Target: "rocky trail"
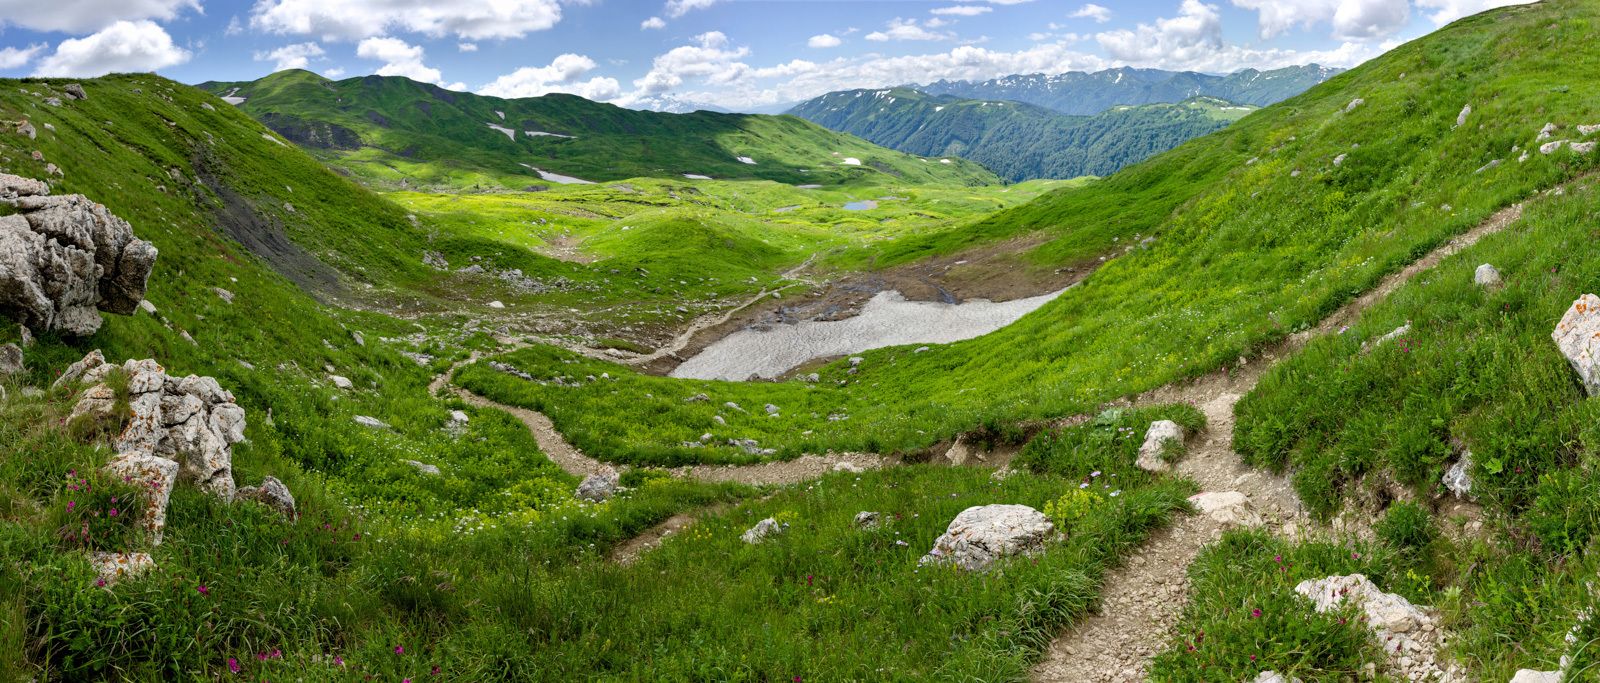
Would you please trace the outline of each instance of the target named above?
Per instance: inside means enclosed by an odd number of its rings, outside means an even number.
[[[1325,525],[1312,522],[1287,479],[1246,466],[1232,448],[1234,404],[1250,391],[1276,362],[1293,354],[1315,337],[1335,333],[1409,279],[1439,264],[1442,260],[1511,225],[1521,216],[1521,203],[1500,210],[1469,231],[1382,280],[1378,286],[1335,312],[1313,329],[1293,335],[1256,361],[1188,383],[1164,386],[1139,396],[1133,403],[1140,406],[1190,403],[1201,409],[1208,421],[1205,431],[1188,439],[1189,451],[1173,470],[1194,480],[1204,492],[1239,492],[1253,504],[1253,511],[1244,513],[1202,514],[1181,518],[1172,527],[1159,531],[1121,567],[1106,576],[1100,609],[1054,642],[1033,672],[1036,682],[1141,681],[1153,656],[1160,652],[1182,612],[1188,591],[1187,569],[1206,544],[1220,537],[1224,529],[1233,524],[1262,525],[1288,537],[1325,536],[1369,532],[1368,522],[1359,515],[1342,516]],[[1435,670],[1429,657],[1406,658],[1402,671],[1430,676]],[[1455,505],[1456,511],[1475,517],[1475,505]]]

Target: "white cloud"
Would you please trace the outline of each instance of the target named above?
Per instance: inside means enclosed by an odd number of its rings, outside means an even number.
[[[448,2],[425,2],[417,0],[259,0],[252,11],[251,26],[260,30],[284,34],[317,35],[330,39],[357,40],[385,35],[391,29],[422,33],[432,36],[454,35],[465,40],[496,38],[520,38],[530,32],[549,29],[561,20],[560,0],[452,0]]]
[[[231,19],[224,31],[224,35],[230,36],[242,34],[244,30],[244,27],[236,14]]]
[[[135,21],[119,21],[98,32],[82,38],[64,40],[57,47],[55,52],[41,60],[35,72],[37,76],[94,77],[114,72],[135,72],[152,71],[186,62],[192,57],[190,52],[174,45],[170,35],[152,20]]]
[[[1119,64],[1144,67],[1212,72],[1229,72],[1248,67],[1269,69],[1298,64],[1316,63],[1328,66],[1353,66],[1381,53],[1382,48],[1363,43],[1346,42],[1334,50],[1308,51],[1245,48],[1227,43],[1222,38],[1218,7],[1195,0],[1183,0],[1178,17],[1157,19],[1154,24],[1139,24],[1133,29],[1122,29],[1100,33],[1095,36],[1103,51]]]
[[[729,43],[727,36],[719,31],[713,31],[693,37],[699,45],[678,47],[654,58],[650,72],[633,82],[637,90],[632,96],[649,96],[670,92],[682,84],[686,78],[701,78],[709,85],[726,86],[738,83],[749,77],[753,69],[738,60],[751,54],[749,48],[726,49]]]
[[[308,42],[299,44],[288,45],[269,52],[256,52],[253,57],[257,61],[275,61],[274,71],[280,71],[288,69],[306,69],[312,58],[319,58],[324,56],[325,52],[317,43]]]
[[[829,48],[838,46],[842,43],[841,39],[829,34],[823,34],[811,37],[808,41],[808,47],[815,48]]]
[[[387,62],[375,72],[381,76],[401,76],[428,83],[441,83],[441,71],[428,67],[422,63],[425,55],[423,47],[410,45],[404,41],[396,38],[368,38],[359,43],[357,49],[357,57]]]
[[[599,65],[588,57],[569,53],[556,57],[550,65],[542,67],[523,67],[510,74],[504,75],[477,91],[484,95],[508,98],[535,97],[555,92],[574,94],[596,101],[608,101],[616,99],[622,94],[620,84],[613,78],[593,78],[587,81],[578,80]]]
[[[933,14],[938,15],[973,16],[994,11],[992,7],[975,5],[961,5],[952,7],[936,8],[929,11]]]
[[[717,2],[717,0],[671,0],[666,4],[664,12],[671,18],[679,18],[690,11],[700,9],[708,8]]]
[[[81,33],[103,29],[119,22],[146,19],[172,20],[187,8],[202,12],[201,0],[77,0],[69,2],[29,0],[0,0],[0,26],[12,25],[39,31],[59,31],[71,33]]]
[[[871,33],[864,37],[868,40],[879,42],[915,40],[944,40],[953,38],[953,35],[929,31],[923,26],[919,26],[915,19],[904,19],[896,18],[890,22],[888,30]],[[937,28],[945,23],[937,19],[927,25]]]
[[[1408,0],[1231,0],[1236,7],[1257,10],[1260,33],[1263,39],[1269,39],[1297,25],[1308,30],[1319,23],[1330,23],[1332,38],[1344,40],[1376,40],[1395,35],[1410,22],[1410,5]],[[1480,2],[1485,0],[1431,0],[1435,2]],[[1419,0],[1420,5],[1430,0]]]
[[[333,79],[337,79],[346,73],[344,68],[331,68],[324,71],[323,74],[326,78]]]
[[[655,17],[653,16],[643,21],[640,26],[641,30],[654,29],[661,29],[666,26],[666,22],[659,17]]]
[[[7,47],[0,50],[0,69],[13,69],[22,67],[31,62],[36,56],[47,48],[47,44],[36,44],[23,48]]]
[[[478,45],[475,43],[466,42],[458,44],[458,50],[463,53],[470,52],[474,52],[478,51]]]
[[[1083,5],[1076,11],[1069,15],[1069,18],[1088,18],[1092,19],[1098,23],[1104,23],[1110,20],[1112,13],[1110,9],[1093,3]]]
[[[1457,19],[1491,9],[1501,7],[1513,5],[1529,4],[1536,0],[1415,0],[1417,7],[1433,9],[1438,11],[1427,14],[1427,18],[1437,26],[1442,26]]]

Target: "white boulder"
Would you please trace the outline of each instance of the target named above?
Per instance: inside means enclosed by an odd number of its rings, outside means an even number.
[[[1203,492],[1187,498],[1190,502],[1196,505],[1202,513],[1218,523],[1231,526],[1257,527],[1263,523],[1249,498],[1240,492],[1232,491],[1228,492]]]
[[[921,564],[950,564],[967,571],[984,571],[1001,558],[1022,553],[1031,553],[1042,549],[1044,542],[1056,536],[1055,527],[1046,515],[1028,506],[996,504],[971,507],[960,513],[949,525],[946,532],[935,541],[934,546],[921,560]]]
[[[89,555],[89,562],[99,575],[102,582],[109,585],[124,579],[139,576],[156,565],[149,553],[120,553],[96,552]]]
[[[1521,669],[1516,672],[1509,683],[1561,683],[1563,679],[1563,673],[1560,671],[1540,671],[1529,669]]]
[[[353,389],[353,384],[351,380],[345,377],[337,375],[329,375],[330,381],[334,384],[336,388],[344,390],[349,390]]]
[[[759,544],[781,533],[784,527],[773,518],[769,517],[760,521],[741,535],[741,540],[748,544]]]
[[[1431,619],[1420,609],[1414,606],[1402,596],[1381,591],[1362,574],[1354,574],[1346,576],[1332,576],[1321,579],[1301,581],[1294,590],[1312,600],[1316,612],[1324,612],[1340,605],[1346,600],[1352,600],[1366,615],[1369,626],[1375,631],[1386,631],[1393,634],[1403,634],[1432,624]]]
[[[252,500],[273,508],[287,516],[291,517],[295,516],[295,500],[288,488],[278,479],[271,476],[267,476],[260,487],[244,487],[239,490],[236,496],[236,500]]]
[[[605,501],[614,495],[620,482],[620,476],[613,467],[603,465],[596,473],[585,478],[576,489],[576,496],[581,499],[596,503]]]
[[[1471,497],[1472,484],[1470,473],[1473,464],[1472,453],[1468,451],[1445,471],[1442,480],[1444,487],[1452,494],[1459,498],[1466,499]]]
[[[1593,397],[1600,392],[1600,364],[1596,360],[1596,352],[1600,352],[1600,298],[1591,293],[1582,296],[1572,304],[1552,333],[1552,338],[1559,350],[1578,374],[1588,394]]]
[[[1139,452],[1136,465],[1145,471],[1162,472],[1169,470],[1171,466],[1161,455],[1169,442],[1174,442],[1181,446],[1184,439],[1184,428],[1171,420],[1159,420],[1151,423]]]
[[[1498,285],[1501,281],[1501,276],[1497,269],[1490,264],[1484,263],[1477,267],[1474,274],[1474,283],[1481,287]]]

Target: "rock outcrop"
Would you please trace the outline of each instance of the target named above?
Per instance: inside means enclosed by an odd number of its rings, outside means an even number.
[[[1160,472],[1167,471],[1171,466],[1162,456],[1169,442],[1181,446],[1184,440],[1184,428],[1171,420],[1161,420],[1150,423],[1143,443],[1139,451],[1136,465],[1145,471]]]
[[[1600,394],[1600,364],[1596,360],[1596,352],[1600,350],[1600,298],[1591,293],[1583,295],[1571,305],[1552,333],[1552,338],[1562,354],[1577,373],[1589,396]]]
[[[76,381],[92,385],[82,396],[71,415],[106,414],[113,409],[116,399],[113,390],[102,380],[118,366],[127,376],[131,420],[113,444],[121,459],[132,452],[183,464],[180,477],[228,501],[236,493],[231,468],[233,444],[244,440],[245,410],[236,404],[233,395],[220,387],[214,378],[191,375],[183,378],[169,377],[155,360],[129,360],[120,366],[106,363],[98,349],[68,369],[57,383]]]
[[[25,372],[24,357],[21,348],[14,344],[6,344],[0,347],[0,375],[6,375],[19,374]]]
[[[1317,613],[1324,612],[1351,601],[1364,613],[1373,640],[1381,645],[1387,656],[1388,669],[1402,680],[1424,680],[1450,682],[1462,680],[1456,673],[1457,665],[1436,660],[1436,651],[1442,634],[1427,614],[1400,595],[1382,591],[1362,574],[1353,574],[1346,576],[1331,576],[1321,579],[1301,581],[1294,590],[1311,600]]]
[[[58,329],[78,336],[94,333],[101,325],[99,311],[132,316],[143,298],[147,281],[158,253],[154,246],[135,237],[128,223],[81,195],[48,196],[48,186],[38,181],[0,173],[0,202],[13,206],[19,213],[0,217],[0,312],[35,330]]]
[[[783,532],[784,526],[779,524],[775,519],[770,517],[760,521],[741,535],[741,540],[748,544],[759,544]]]
[[[920,564],[950,564],[967,571],[985,571],[1001,558],[1017,554],[1034,552],[1042,549],[1045,541],[1057,536],[1055,527],[1046,515],[1028,506],[996,504],[992,505],[970,507],[959,514],[935,542],[933,548],[921,559]]]
[[[260,487],[244,487],[239,490],[236,496],[236,500],[249,500],[261,503],[277,510],[286,516],[293,518],[296,514],[296,506],[294,497],[285,485],[275,477],[267,476]]]

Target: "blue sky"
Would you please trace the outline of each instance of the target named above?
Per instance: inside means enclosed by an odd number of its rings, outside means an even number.
[[[564,91],[627,106],[647,107],[672,98],[740,110],[800,100],[834,90],[949,79],[982,79],[1017,73],[1090,71],[1126,65],[1218,73],[1310,63],[1350,67],[1462,16],[1520,0],[1111,0],[634,0],[0,0],[0,76],[51,75],[89,77],[113,71],[153,71],[184,82],[255,79],[282,68],[305,68],[335,78],[372,74],[401,75],[454,88],[511,98]]]

